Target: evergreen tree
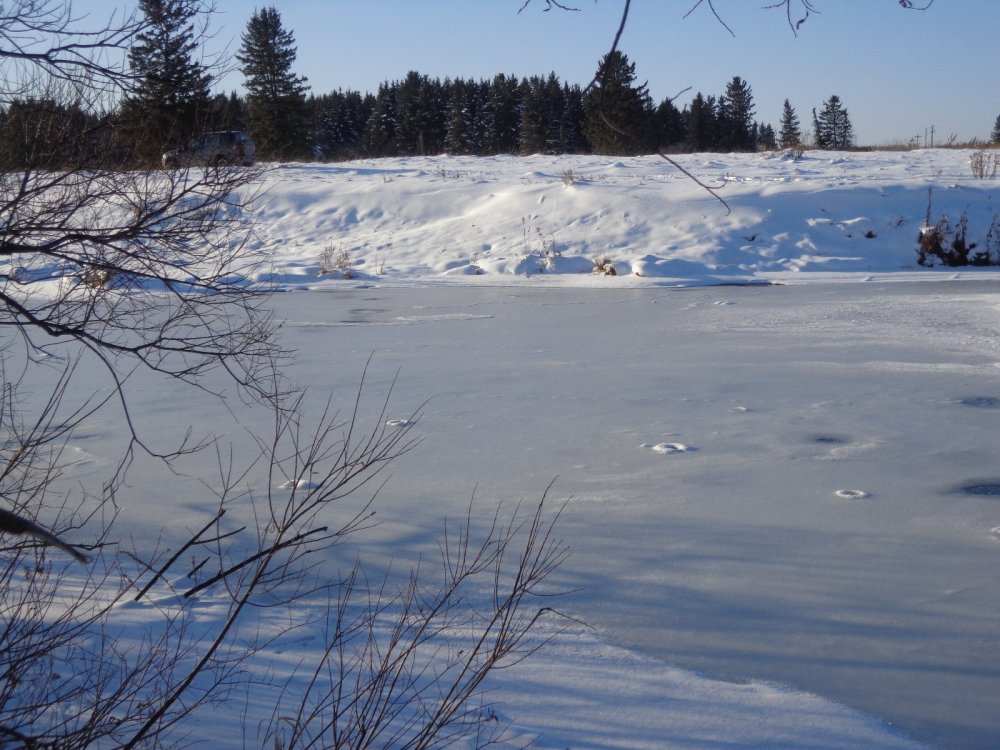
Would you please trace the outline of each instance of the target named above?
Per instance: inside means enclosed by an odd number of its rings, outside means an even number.
[[[208,118],[211,129],[228,130],[247,130],[247,111],[246,102],[234,91],[227,96],[223,94],[216,94],[210,101],[208,110],[209,114]]]
[[[93,150],[87,136],[98,130],[95,116],[85,113],[78,104],[63,104],[51,98],[36,99],[14,99],[0,117],[0,163],[8,168],[23,169],[58,169],[92,162],[101,155]]]
[[[488,146],[492,125],[492,111],[491,107],[492,85],[490,81],[481,80],[477,82],[468,81],[467,85],[468,89],[468,102],[469,110],[466,118],[468,126],[468,137],[470,152],[479,155],[484,155],[488,153]]]
[[[209,90],[212,78],[194,58],[197,46],[193,21],[200,9],[190,0],[139,0],[139,8],[146,18],[148,25],[128,51],[129,65],[138,82],[123,102],[122,113],[125,125],[135,145],[139,158],[145,161],[157,161],[164,150],[188,142],[206,122],[210,103]]]
[[[480,103],[476,84],[457,78],[449,87],[446,115],[446,130],[444,147],[447,153],[455,155],[480,153],[476,137],[476,125],[479,113]]]
[[[364,149],[369,156],[378,157],[394,155],[396,146],[396,90],[395,85],[385,81],[380,86],[372,106],[371,113],[367,120],[364,133]]]
[[[546,153],[549,124],[548,120],[549,114],[545,99],[545,80],[537,75],[526,80],[524,95],[521,105],[521,122],[519,131],[520,149],[521,154]]]
[[[646,84],[636,85],[635,63],[630,63],[624,52],[616,51],[603,56],[598,70],[597,83],[586,100],[585,133],[596,153],[611,154],[641,154],[652,150],[653,120],[653,106]]]
[[[434,81],[414,71],[410,71],[402,82],[396,85],[396,153],[406,155],[423,155],[439,153],[443,150],[446,129],[444,89],[440,81]]]
[[[795,111],[790,104],[789,99],[784,99],[781,121],[780,132],[778,136],[778,142],[781,148],[791,148],[799,145],[802,141],[802,135],[800,129],[800,121]]]
[[[716,125],[716,114],[714,97],[704,97],[702,93],[698,91],[686,112],[687,143],[689,150],[699,152],[711,150],[717,146]]]
[[[360,142],[366,117],[364,110],[364,100],[358,92],[338,90],[318,97],[310,97],[308,103],[311,115],[313,150],[318,159],[343,159],[358,155],[361,146]]]
[[[264,158],[291,158],[304,156],[309,153],[308,122],[305,79],[291,72],[297,53],[292,33],[283,27],[279,13],[274,7],[264,7],[253,14],[241,39],[242,44],[237,57],[246,80],[245,84],[249,109],[249,128],[256,142],[258,155]]]
[[[774,128],[769,124],[759,125],[755,122],[756,132],[757,132],[756,141],[758,148],[766,150],[775,150],[777,147],[777,137]]]
[[[583,91],[579,85],[563,84],[563,91],[564,108],[560,130],[560,153],[588,153],[591,149],[590,145],[586,138],[584,128],[586,112]]]
[[[720,147],[727,150],[743,152],[756,150],[756,140],[753,130],[753,120],[754,108],[752,90],[748,83],[736,75],[727,85],[725,93],[719,100],[717,114],[719,142]]]
[[[852,147],[854,140],[853,128],[849,118],[847,110],[843,108],[841,101],[838,96],[833,95],[824,104],[822,111],[817,115],[814,109],[814,123],[816,146],[822,149],[842,150]]]
[[[520,147],[521,153],[566,153],[565,134],[565,121],[566,107],[565,90],[554,72],[547,77],[534,76],[525,82],[524,95],[521,106]]]
[[[995,122],[991,136],[991,142],[996,143],[1000,143],[1000,115],[998,115]]]
[[[678,110],[670,99],[664,99],[657,108],[655,118],[656,146],[662,150],[667,150],[684,142],[687,136],[687,132],[684,114]]]
[[[521,84],[516,77],[500,74],[495,76],[489,87],[489,95],[484,121],[486,130],[484,142],[485,151],[489,154],[512,154],[518,152],[521,116],[522,94]]]

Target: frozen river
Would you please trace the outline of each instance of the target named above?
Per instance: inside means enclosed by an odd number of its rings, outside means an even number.
[[[392,402],[401,417],[423,403],[419,448],[399,460],[378,505],[394,555],[425,538],[401,527],[439,529],[442,514],[462,511],[474,490],[479,498],[535,498],[556,476],[555,495],[572,498],[560,529],[574,550],[559,579],[575,591],[563,604],[614,643],[710,675],[775,681],[828,697],[891,722],[913,738],[946,750],[987,750],[1000,735],[1000,291],[994,283],[919,283],[605,290],[516,287],[369,288],[277,295],[273,301],[286,344],[299,350],[291,375],[321,394],[350,399],[366,359],[374,353],[368,390],[379,394],[400,371]]]

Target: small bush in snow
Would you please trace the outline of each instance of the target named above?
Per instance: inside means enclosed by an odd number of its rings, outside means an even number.
[[[978,179],[995,179],[1000,169],[1000,154],[983,149],[979,149],[971,154],[970,159],[970,165],[973,176]]]
[[[326,275],[338,272],[343,279],[350,279],[354,278],[354,273],[349,251],[343,245],[336,249],[332,244],[327,246],[320,252],[320,267],[319,271],[320,275]]]
[[[578,182],[581,179],[579,175],[575,173],[572,169],[566,169],[561,174],[561,179],[564,185],[568,187],[572,186]]]
[[[522,233],[524,256],[537,258],[537,272],[544,272],[551,269],[557,256],[561,255],[552,236],[546,237],[542,232],[541,228],[532,226],[531,218],[522,218]]]
[[[607,255],[600,255],[594,259],[594,274],[613,276],[617,274],[612,258]]]
[[[956,225],[953,229],[946,215],[942,215],[935,224],[931,224],[932,208],[932,189],[928,188],[927,210],[924,226],[918,235],[917,263],[921,265],[930,266],[936,265],[935,258],[945,266],[954,267],[971,265],[978,266],[995,265],[1000,264],[1000,254],[994,253],[991,243],[996,243],[997,234],[999,230],[995,216],[987,237],[987,248],[970,256],[972,252],[977,246],[977,242],[968,242],[968,214],[963,211]]]
[[[952,228],[946,216],[942,216],[933,227],[925,225],[918,236],[918,264],[923,265],[934,265],[933,257],[939,259],[944,265],[952,267],[971,265],[990,265],[991,261],[989,251],[977,253],[970,258],[971,251],[976,248],[977,243],[967,241],[968,219],[967,214],[963,212],[956,227]]]
[[[85,268],[81,273],[81,279],[84,285],[94,289],[98,289],[108,287],[114,284],[115,280],[115,272],[113,269],[95,268]]]

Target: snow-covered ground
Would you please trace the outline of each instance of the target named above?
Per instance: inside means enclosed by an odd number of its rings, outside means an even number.
[[[970,241],[990,246],[996,183],[972,179],[968,151],[935,150],[893,153],[807,153],[798,160],[775,155],[700,155],[677,157],[698,178],[717,185],[729,209],[658,157],[419,158],[279,167],[268,174],[253,246],[268,262],[253,280],[271,285],[285,343],[298,352],[288,374],[321,401],[350,404],[366,361],[374,353],[366,389],[377,399],[397,376],[390,415],[403,420],[423,404],[416,449],[398,460],[376,506],[384,522],[356,542],[369,564],[408,563],[433,549],[445,517],[463,514],[473,492],[488,509],[494,500],[538,497],[555,477],[554,497],[570,499],[559,529],[573,551],[555,581],[573,591],[559,606],[582,621],[526,663],[497,674],[490,697],[512,723],[512,740],[554,750],[769,748],[986,750],[1000,737],[1000,514],[997,430],[1000,413],[1000,274],[990,269],[928,269],[916,265],[916,238],[932,200],[931,220],[967,214]],[[160,435],[180,435],[192,424],[225,433],[230,414],[180,387],[137,374],[132,409]],[[198,504],[197,483],[132,475],[118,527],[152,538]],[[113,454],[113,419],[91,423],[70,446],[81,459],[67,472],[71,482],[95,477]],[[231,743],[246,704],[206,715],[200,735],[217,747]],[[299,634],[274,659],[275,670],[309,657],[316,640]],[[143,608],[121,608],[122,626],[143,626]],[[593,275],[594,257],[610,256],[616,276]]]
[[[799,160],[782,153],[743,155],[700,154],[676,157],[682,166],[706,184],[717,188],[729,209],[658,156],[629,159],[581,157],[412,158],[284,167],[271,174],[261,219],[259,249],[274,253],[274,267],[260,276],[260,281],[313,288],[323,282],[324,250],[335,259],[346,253],[355,276],[388,284],[467,283],[496,284],[529,278],[549,284],[608,285],[590,275],[595,257],[608,256],[617,270],[616,288],[653,282],[692,285],[756,281],[791,282],[819,273],[825,281],[894,275],[911,278],[916,269],[915,238],[927,219],[929,197],[931,224],[946,215],[953,227],[967,213],[969,240],[985,250],[993,222],[995,182],[972,179],[969,150],[925,150],[887,153],[806,152]],[[993,251],[1000,249],[1000,238],[990,237]]]

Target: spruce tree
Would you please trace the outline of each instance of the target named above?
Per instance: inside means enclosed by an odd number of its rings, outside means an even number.
[[[658,149],[667,150],[684,142],[687,134],[685,119],[683,113],[679,111],[671,99],[664,99],[656,109],[655,120],[655,142]]]
[[[164,150],[180,145],[191,139],[201,127],[205,126],[209,111],[211,75],[194,58],[197,46],[194,24],[199,8],[190,0],[139,0],[139,9],[145,15],[148,26],[136,39],[128,52],[129,65],[137,83],[124,100],[122,108],[123,120],[140,159],[147,162],[157,161]]]
[[[468,154],[475,153],[472,147],[472,119],[475,115],[475,98],[473,88],[464,79],[456,79],[449,87],[446,114],[446,130],[444,147],[446,152],[453,155]]]
[[[424,155],[442,152],[445,133],[443,90],[440,81],[433,81],[415,71],[410,71],[402,82],[396,85],[396,111],[397,115],[396,142],[396,153],[403,155]]]
[[[816,142],[818,147],[822,149],[842,150],[852,147],[854,140],[853,128],[849,118],[847,110],[843,108],[841,101],[838,96],[832,95],[824,104],[822,111],[817,115],[814,109],[814,126],[816,130]]]
[[[242,45],[236,57],[246,79],[245,84],[249,109],[249,128],[256,142],[258,155],[264,158],[291,158],[304,156],[309,153],[308,114],[306,103],[306,79],[293,73],[292,68],[297,56],[293,33],[283,28],[279,12],[273,7],[264,7],[253,14],[242,37]]]
[[[719,100],[717,117],[720,141],[719,145],[724,149],[741,152],[756,151],[756,140],[753,130],[753,122],[754,107],[751,86],[744,80],[736,75],[727,85],[725,93]]]
[[[582,88],[577,84],[571,85],[564,83],[563,88],[564,109],[560,129],[560,152],[565,153],[586,153],[589,149],[584,130],[584,125],[586,113],[585,100]]]
[[[821,130],[816,108],[812,108],[812,121],[814,145],[818,148],[823,149],[829,148],[824,139],[825,135]]]
[[[546,77],[534,76],[526,81],[521,109],[520,146],[521,153],[562,153],[567,150],[565,143],[566,121],[566,91],[553,71]]]
[[[547,149],[548,131],[548,120],[549,114],[545,98],[545,80],[539,76],[533,76],[527,80],[521,109],[520,142],[520,150],[521,154],[545,153]]]
[[[790,104],[789,100],[785,98],[782,111],[780,131],[778,138],[779,144],[781,148],[792,148],[798,145],[802,142],[802,135],[800,129],[800,121],[795,111]]]
[[[387,81],[381,84],[372,106],[371,113],[366,123],[364,134],[364,145],[365,151],[369,156],[376,157],[390,156],[395,155],[396,139],[396,86]]]
[[[995,122],[991,136],[991,142],[996,143],[1000,143],[1000,115],[998,115]]]
[[[653,105],[646,84],[636,85],[635,63],[630,63],[625,53],[615,51],[604,56],[598,70],[597,83],[586,100],[585,133],[595,152],[606,154],[641,154],[652,150],[653,116]]]
[[[774,128],[769,124],[757,125],[757,146],[762,149],[769,150],[773,150],[777,148],[777,138]]]
[[[489,86],[489,93],[485,116],[486,136],[484,146],[488,154],[512,154],[518,152],[521,115],[521,107],[523,96],[521,83],[514,75],[497,74]]]
[[[706,97],[699,91],[695,96],[686,112],[687,145],[689,150],[697,152],[709,151],[717,147],[716,124],[716,114],[714,97]]]

